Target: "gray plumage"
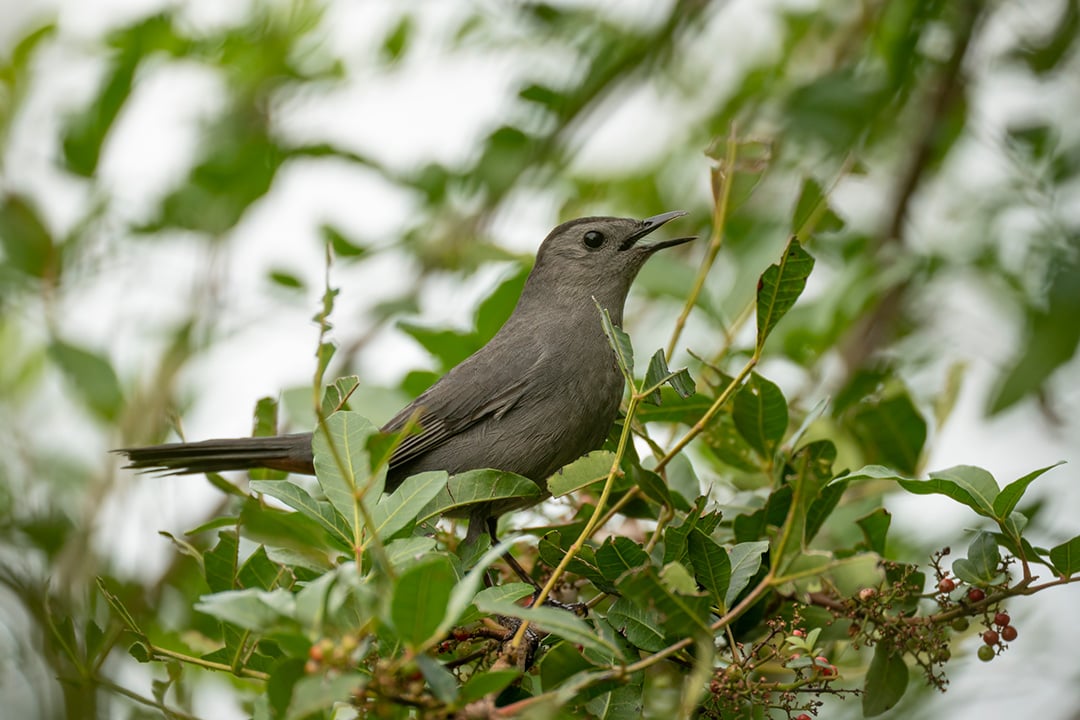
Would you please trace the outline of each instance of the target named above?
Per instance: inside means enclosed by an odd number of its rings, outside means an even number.
[[[445,470],[452,474],[478,468],[493,468],[518,473],[542,485],[559,468],[602,445],[616,417],[623,392],[623,379],[602,328],[597,303],[608,311],[614,324],[621,325],[625,300],[638,271],[655,251],[692,240],[686,237],[652,244],[638,242],[646,235],[684,212],[672,212],[641,220],[606,217],[583,217],[557,226],[544,241],[514,311],[494,337],[394,416],[381,430],[389,432],[401,429],[417,410],[421,431],[404,439],[391,458],[386,487],[391,492],[408,476],[427,470]],[[171,473],[199,473],[263,467],[313,474],[310,433],[266,438],[226,439],[122,449],[132,468]],[[515,508],[516,504],[488,504],[470,509],[470,535],[478,531],[488,519]]]

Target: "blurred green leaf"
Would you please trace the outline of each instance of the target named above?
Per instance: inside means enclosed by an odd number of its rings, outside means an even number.
[[[369,677],[355,672],[346,672],[339,675],[323,674],[309,675],[301,678],[295,683],[286,718],[307,718],[320,711],[328,710],[338,703],[346,702],[368,683]]]
[[[443,619],[452,589],[458,578],[449,560],[445,555],[435,554],[408,569],[397,579],[390,608],[391,619],[399,637],[411,647],[417,648],[430,641]]]
[[[861,444],[867,460],[872,463],[884,462],[904,474],[913,474],[917,471],[927,435],[927,423],[906,392],[902,392],[886,399],[865,401],[856,406],[850,413],[850,428]]]
[[[404,14],[385,37],[380,50],[383,59],[389,62],[396,62],[400,60],[407,50],[414,33],[414,23],[410,15]]]
[[[43,219],[32,202],[28,199],[16,194],[5,194],[0,209],[0,245],[4,253],[4,262],[19,272],[33,278],[50,282],[58,282],[62,264],[61,249],[55,242]]]
[[[1070,237],[1069,246],[1059,251],[1059,256],[1049,263],[1047,298],[1044,306],[1028,307],[1026,321],[1026,339],[1021,345],[1019,356],[1011,368],[999,381],[990,401],[988,412],[992,415],[1007,409],[1025,397],[1040,390],[1053,372],[1073,358],[1080,343],[1080,323],[1076,322],[1075,310],[1080,306],[1080,234]]]
[[[1071,576],[1080,571],[1080,536],[1077,536],[1066,542],[1058,545],[1052,548],[1049,553],[1049,557],[1055,569],[1063,576]]]
[[[521,676],[521,671],[514,669],[504,669],[502,670],[491,670],[474,674],[465,683],[461,689],[461,700],[465,703],[473,702],[490,695],[497,694]]]
[[[882,714],[896,705],[906,691],[909,677],[909,670],[903,658],[903,653],[886,640],[882,640],[875,646],[873,659],[868,670],[863,690],[862,707],[864,717],[874,717]]]
[[[884,558],[887,534],[891,523],[891,515],[885,508],[878,508],[855,521],[862,531],[868,549]]]

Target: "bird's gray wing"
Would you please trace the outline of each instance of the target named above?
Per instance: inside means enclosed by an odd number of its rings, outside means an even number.
[[[542,351],[530,352],[531,348],[522,348],[510,354],[500,353],[493,342],[454,368],[434,385],[401,410],[382,427],[383,432],[396,432],[404,428],[412,418],[420,430],[403,439],[394,452],[390,462],[391,466],[402,465],[441,445],[459,433],[488,418],[498,418],[507,412],[520,400],[532,383],[543,356]]]

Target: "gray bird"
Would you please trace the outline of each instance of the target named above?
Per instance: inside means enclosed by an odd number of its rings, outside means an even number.
[[[617,415],[625,383],[602,328],[598,304],[607,310],[614,324],[621,326],[625,300],[633,280],[653,252],[694,240],[691,236],[646,245],[638,241],[669,221],[686,213],[675,211],[639,220],[609,217],[584,217],[557,226],[544,240],[515,309],[501,329],[486,345],[459,364],[383,426],[383,432],[399,431],[416,414],[421,429],[400,442],[389,463],[386,491],[391,492],[411,475],[427,470],[444,470],[452,474],[482,467],[510,471],[531,479],[546,490],[546,479],[561,467],[602,445]],[[299,473],[314,474],[311,433],[278,436],[212,440],[122,449],[132,468],[176,474],[214,472],[262,467]],[[476,537],[486,526],[493,534],[496,517],[523,504],[506,500],[469,507],[469,537]]]

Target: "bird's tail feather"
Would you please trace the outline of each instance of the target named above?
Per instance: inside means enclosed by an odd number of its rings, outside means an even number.
[[[267,468],[297,473],[314,474],[310,433],[277,436],[228,439],[215,439],[198,442],[165,444],[145,447],[124,448],[113,451],[127,456],[129,463],[126,467],[149,472],[159,472],[167,475],[218,472],[256,468]]]

